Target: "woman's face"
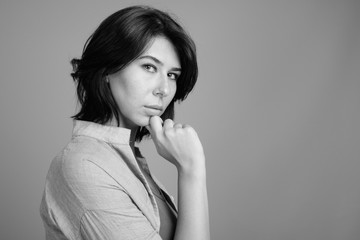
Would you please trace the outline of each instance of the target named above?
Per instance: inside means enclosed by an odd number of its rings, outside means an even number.
[[[154,39],[150,47],[140,56],[123,69],[115,73],[108,76],[111,91],[114,98],[119,109],[120,123],[120,127],[133,129],[139,126],[145,126],[149,124],[149,120],[151,116],[156,115],[160,116],[165,110],[175,95],[176,89],[176,81],[181,72],[179,59],[173,44],[165,38],[159,36]]]

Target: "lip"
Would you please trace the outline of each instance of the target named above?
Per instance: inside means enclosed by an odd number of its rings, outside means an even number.
[[[160,105],[147,105],[144,107],[151,109],[161,111],[163,111],[163,107]]]
[[[163,109],[162,106],[158,105],[148,105],[143,107],[145,108],[147,114],[150,116],[156,116],[154,115],[159,116],[161,114]]]

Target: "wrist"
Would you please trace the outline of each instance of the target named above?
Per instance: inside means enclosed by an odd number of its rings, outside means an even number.
[[[206,171],[205,160],[201,161],[199,160],[192,164],[185,165],[180,165],[177,167],[178,175],[179,178],[193,179],[196,180],[206,179]]]

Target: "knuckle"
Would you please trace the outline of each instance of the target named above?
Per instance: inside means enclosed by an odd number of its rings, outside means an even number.
[[[185,127],[184,125],[184,129],[189,132],[195,131],[194,130],[190,125],[186,125]]]
[[[174,121],[171,119],[167,119],[163,122],[166,123],[172,123]]]
[[[173,130],[170,128],[166,129],[164,131],[164,136],[167,137],[171,137],[173,134]]]
[[[184,132],[182,128],[180,127],[176,127],[175,129],[174,127],[174,132],[178,135]]]

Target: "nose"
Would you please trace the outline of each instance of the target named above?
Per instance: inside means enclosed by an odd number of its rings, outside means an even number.
[[[169,81],[166,74],[165,73],[165,77],[163,74],[159,74],[158,78],[156,80],[156,85],[154,89],[153,94],[162,98],[168,96],[168,95],[170,91]]]

